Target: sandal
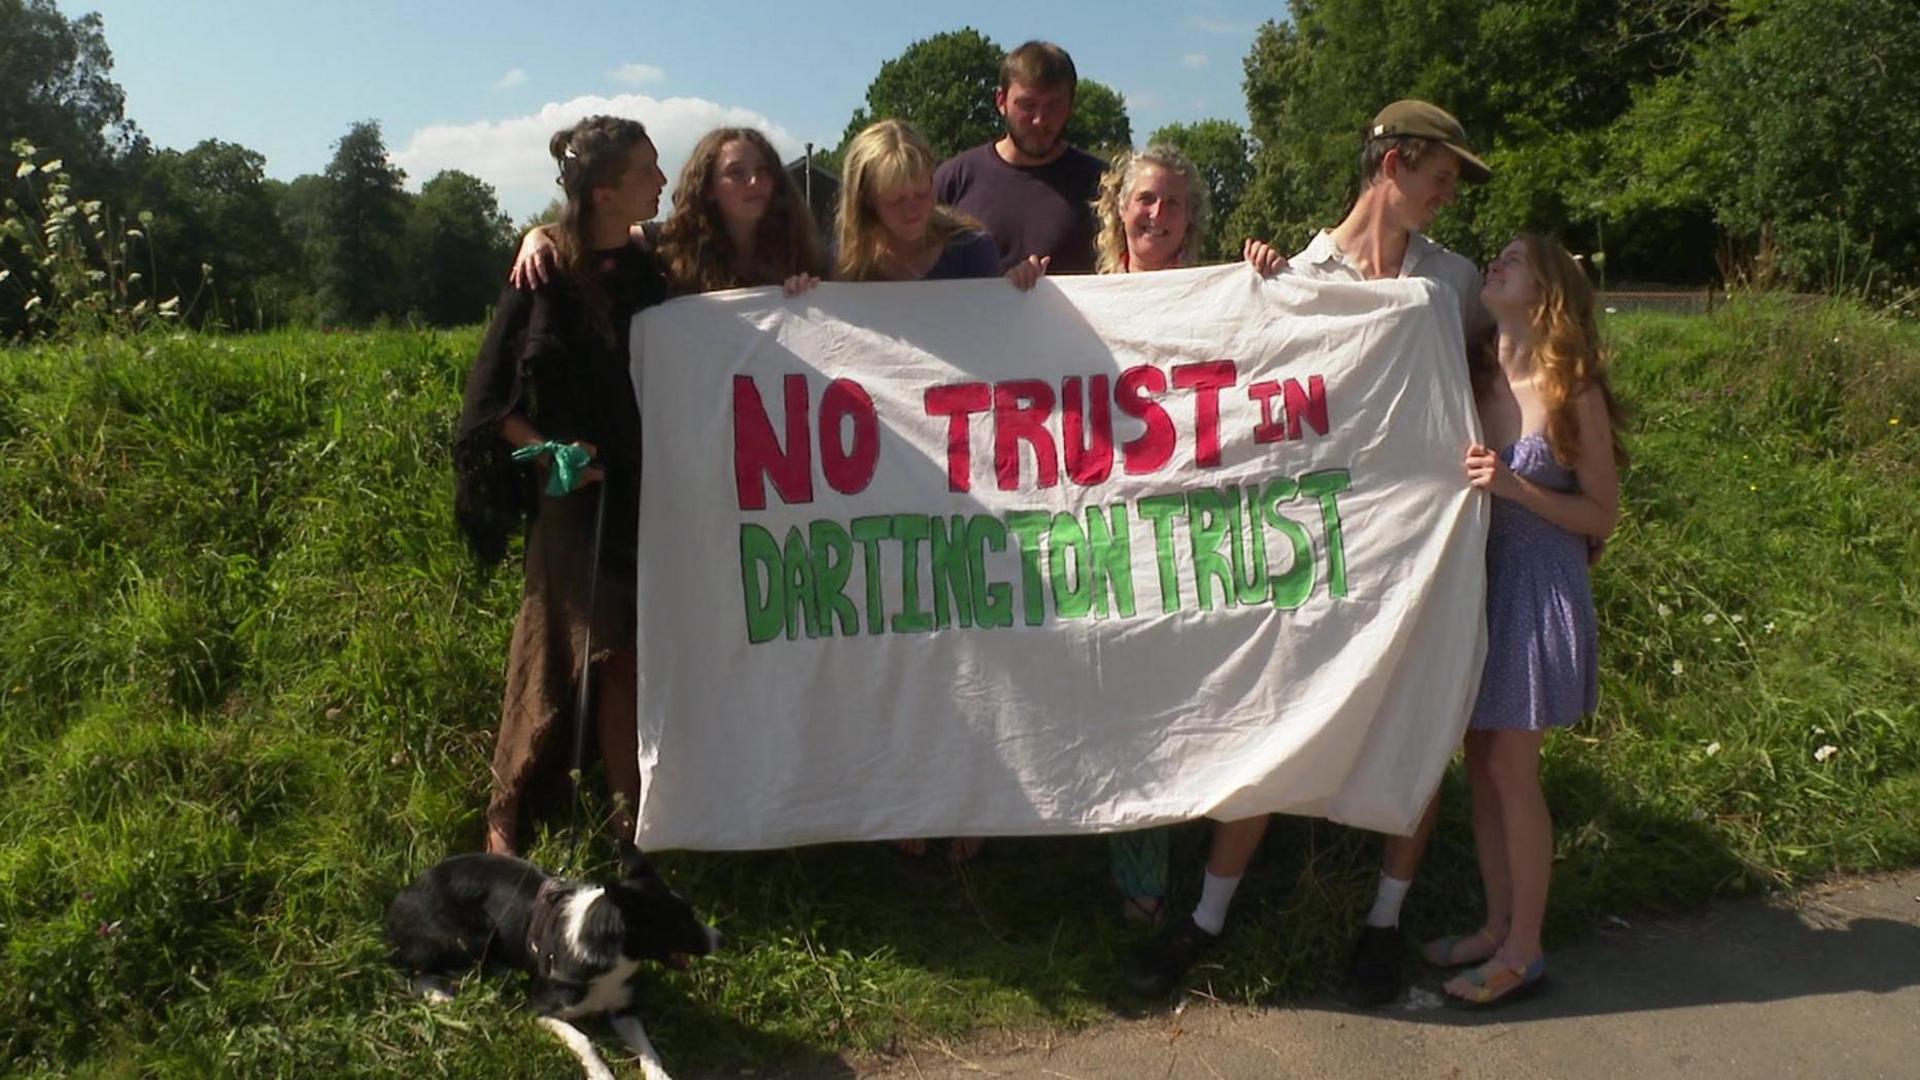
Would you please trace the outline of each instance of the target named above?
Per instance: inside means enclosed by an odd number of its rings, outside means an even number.
[[[1424,960],[1430,966],[1438,968],[1451,968],[1479,964],[1496,955],[1500,944],[1484,926],[1469,934],[1445,936],[1425,943],[1421,949]]]
[[[1525,966],[1516,966],[1496,954],[1480,966],[1462,973],[1446,983],[1443,988],[1451,1004],[1475,1009],[1502,1006],[1531,996],[1543,987],[1545,979],[1545,957],[1541,956]]]
[[[1123,897],[1119,910],[1123,922],[1138,926],[1157,927],[1165,918],[1168,909],[1163,896],[1143,895]]]

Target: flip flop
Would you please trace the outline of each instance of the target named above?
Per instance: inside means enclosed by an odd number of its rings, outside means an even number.
[[[1479,966],[1460,974],[1443,986],[1450,1004],[1472,1009],[1482,1009],[1503,1006],[1530,997],[1544,987],[1546,970],[1544,955],[1519,968],[1496,956]],[[1463,986],[1465,991],[1456,990],[1455,986]]]
[[[1448,935],[1425,943],[1421,948],[1422,956],[1428,965],[1438,968],[1453,968],[1481,963],[1495,955],[1500,944],[1484,926],[1471,933],[1459,935]],[[1472,946],[1463,956],[1462,948]],[[1484,943],[1484,950],[1480,949],[1477,943]]]
[[[1125,896],[1120,905],[1120,915],[1125,923],[1140,926],[1156,927],[1165,919],[1168,908],[1163,896]]]

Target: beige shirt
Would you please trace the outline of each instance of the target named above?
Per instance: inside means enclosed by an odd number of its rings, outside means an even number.
[[[1408,246],[1400,267],[1400,278],[1419,277],[1445,284],[1456,294],[1467,341],[1474,341],[1494,324],[1480,297],[1483,278],[1472,262],[1418,232],[1409,234]],[[1365,281],[1366,277],[1335,244],[1329,231],[1322,229],[1305,249],[1288,260],[1293,272],[1324,280]]]

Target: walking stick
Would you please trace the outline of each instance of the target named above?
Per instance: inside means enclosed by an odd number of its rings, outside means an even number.
[[[584,807],[583,780],[586,732],[591,708],[590,677],[594,620],[597,613],[597,590],[600,574],[608,480],[602,465],[602,475],[598,485],[587,599],[587,617],[578,679],[572,762],[569,776],[573,791],[572,821],[567,864],[570,871],[578,871],[576,859],[581,832]]]

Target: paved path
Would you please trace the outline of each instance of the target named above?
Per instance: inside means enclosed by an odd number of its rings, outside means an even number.
[[[1550,992],[1492,1014],[1466,1014],[1441,1006],[1429,977],[1404,1005],[1362,1014],[1326,1000],[1273,1009],[1234,1008],[1193,997],[1159,1015],[1064,1035],[1037,1034],[1015,1043],[921,1047],[907,1056],[834,1073],[878,1080],[980,1080],[984,1077],[1042,1077],[1064,1080],[1127,1078],[1222,1080],[1260,1077],[1541,1078],[1654,1080],[1658,1078],[1920,1078],[1920,870],[1890,877],[1831,886],[1775,900],[1723,905],[1696,917],[1608,928],[1552,955]]]

